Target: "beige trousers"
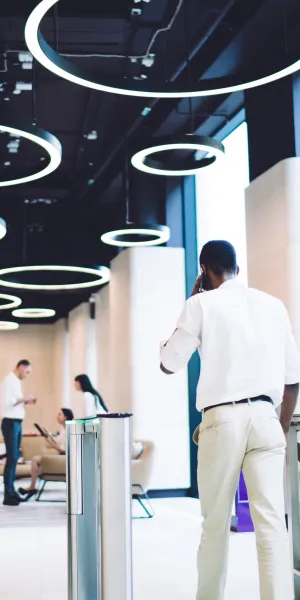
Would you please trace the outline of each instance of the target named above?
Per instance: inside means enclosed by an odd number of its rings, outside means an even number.
[[[203,529],[201,542],[198,554],[198,570],[199,580],[197,600],[223,600],[226,580],[228,557],[229,537],[232,507],[241,469],[245,478],[252,517],[255,529],[260,581],[260,600],[293,600],[294,596],[289,544],[285,521],[283,477],[286,441],[274,407],[269,402],[260,402],[222,406],[204,413],[198,436],[198,482],[203,521]]]

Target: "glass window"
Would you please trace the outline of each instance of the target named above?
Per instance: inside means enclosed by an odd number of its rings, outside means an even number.
[[[197,222],[198,252],[207,241],[215,239],[224,239],[232,243],[236,249],[241,279],[247,283],[247,259],[246,236],[245,207],[245,189],[249,184],[248,147],[247,124],[244,122],[222,141],[225,147],[225,158],[215,162],[211,167],[205,168],[196,176]]]

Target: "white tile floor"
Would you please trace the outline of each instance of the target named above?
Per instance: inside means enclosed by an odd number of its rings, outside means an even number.
[[[63,516],[64,509],[62,505],[42,505],[33,502],[25,506],[7,510],[1,504],[0,511],[0,564],[1,568],[0,587],[0,598],[7,600],[67,600],[67,585],[66,528]],[[153,500],[156,516],[151,520],[133,520],[134,600],[190,600],[194,600],[196,585],[196,555],[201,529],[198,501],[189,499]],[[254,536],[250,534],[232,534],[230,542],[230,561],[225,600],[259,600],[258,577]],[[13,525],[19,508],[27,521],[25,510],[30,511],[29,528],[24,521],[20,528]],[[44,522],[47,506],[51,515],[49,525]],[[38,518],[41,526],[32,526],[34,513]]]

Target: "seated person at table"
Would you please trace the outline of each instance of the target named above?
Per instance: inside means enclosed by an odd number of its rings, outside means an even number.
[[[60,426],[60,432],[54,437],[47,429],[43,428],[48,447],[45,450],[44,454],[52,453],[53,449],[57,454],[65,454],[66,444],[66,421],[73,420],[74,416],[72,411],[67,408],[62,408],[57,415],[57,421]],[[22,496],[26,496],[26,501],[37,493],[36,483],[39,473],[42,456],[35,456],[32,460],[32,472],[30,485],[26,488],[19,488],[19,492]]]

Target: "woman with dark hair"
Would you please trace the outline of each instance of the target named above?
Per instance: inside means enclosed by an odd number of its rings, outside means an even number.
[[[71,409],[67,408],[63,408],[58,412],[57,421],[60,426],[60,429],[58,434],[54,436],[44,427],[43,430],[48,447],[44,453],[49,454],[52,452],[60,454],[65,454],[66,446],[66,421],[70,421],[74,419],[74,415]],[[26,488],[19,488],[19,492],[22,496],[26,496],[25,500],[28,500],[37,493],[36,483],[39,473],[42,456],[36,456],[32,458],[31,472],[32,470],[30,485]]]
[[[96,414],[105,413],[109,413],[108,409],[99,393],[93,386],[87,374],[82,374],[77,376],[76,376],[74,381],[76,390],[83,393],[84,397],[85,409],[85,417],[91,417],[98,415]]]
[[[89,378],[86,374],[82,374],[75,377],[74,381],[76,390],[81,392],[84,394],[85,410],[85,417],[93,417],[99,414],[104,413],[108,413],[109,411],[102,398],[95,388],[93,386]],[[132,442],[132,459],[139,459],[143,452],[144,448],[141,442]]]

